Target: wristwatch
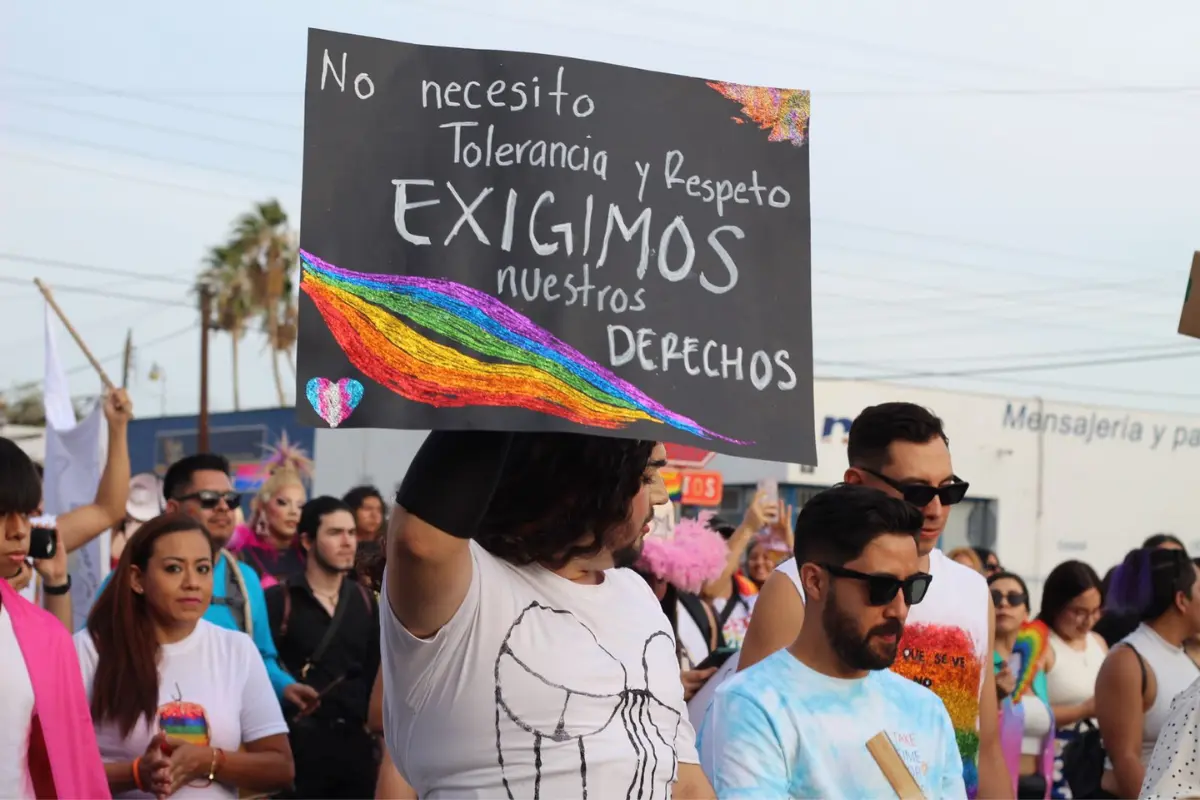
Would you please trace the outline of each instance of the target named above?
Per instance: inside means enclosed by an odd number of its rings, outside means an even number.
[[[43,583],[42,590],[44,594],[52,596],[60,596],[68,594],[72,584],[70,575],[68,575],[65,583],[58,586],[50,586]]]

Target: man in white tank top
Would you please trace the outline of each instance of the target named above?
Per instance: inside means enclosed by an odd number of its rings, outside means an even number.
[[[893,670],[933,690],[943,700],[957,736],[964,767],[964,780],[970,797],[1012,798],[1013,787],[999,743],[997,700],[991,654],[994,649],[994,611],[984,578],[973,570],[947,558],[935,547],[949,518],[950,506],[962,501],[968,485],[954,474],[942,421],[926,409],[910,403],[886,403],[864,409],[850,428],[845,483],[869,485],[904,499],[922,509],[926,521],[918,541],[921,568],[934,577],[925,601],[911,610]],[[793,560],[783,563],[760,591],[737,667],[740,671],[793,642],[803,622],[803,597]]]

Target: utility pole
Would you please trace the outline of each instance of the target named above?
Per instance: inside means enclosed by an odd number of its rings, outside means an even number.
[[[201,337],[200,350],[200,388],[199,411],[197,441],[197,452],[207,452],[209,448],[208,375],[209,359],[209,339],[211,312],[211,293],[207,287],[201,287],[200,294]]]

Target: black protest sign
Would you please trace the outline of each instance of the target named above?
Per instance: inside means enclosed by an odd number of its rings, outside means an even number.
[[[427,47],[313,29],[308,49],[301,240],[301,300],[298,387],[308,398],[297,413],[304,424],[383,428],[581,431],[678,442],[752,458],[815,463],[812,386],[808,127],[809,93],[735,85],[546,55]]]

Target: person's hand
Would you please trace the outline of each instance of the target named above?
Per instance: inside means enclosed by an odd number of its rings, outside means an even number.
[[[196,780],[206,780],[213,765],[215,750],[210,747],[191,744],[182,740],[168,737],[166,743],[169,761],[168,767],[169,777],[169,791],[165,794],[172,795],[189,783]]]
[[[54,556],[49,559],[33,559],[33,567],[42,578],[43,586],[50,587],[60,587],[68,581],[68,562],[66,548],[62,546],[61,537],[55,528],[55,545]]]
[[[1016,686],[1016,677],[1012,672],[1007,662],[1001,666],[995,677],[995,683],[997,691],[998,700],[1002,700],[1010,695],[1014,690]]]
[[[125,390],[118,388],[109,392],[105,398],[103,413],[110,428],[124,428],[133,417],[133,404]]]
[[[166,744],[166,735],[159,733],[152,738],[145,752],[138,763],[139,774],[138,779],[147,792],[161,799],[166,797],[172,793],[170,769],[170,760],[165,750]]]
[[[684,697],[685,701],[690,700],[717,670],[716,666],[701,670],[681,670],[681,679],[684,689]]]
[[[283,692],[283,699],[299,709],[301,717],[311,713],[319,706],[319,692],[314,688],[303,683],[295,682],[286,687]]]
[[[5,578],[11,587],[18,593],[23,592],[28,586],[34,573],[33,569],[27,561],[22,561],[17,570],[14,574]]]
[[[793,506],[780,499],[777,505],[777,513],[775,519],[770,526],[770,531],[773,535],[791,548],[794,541],[793,521],[795,516],[795,510]]]
[[[776,510],[772,504],[768,502],[765,492],[759,491],[745,513],[742,524],[743,530],[756,533],[770,523]]]
[[[1081,719],[1089,719],[1095,717],[1095,699],[1094,696],[1089,698],[1079,705]]]

